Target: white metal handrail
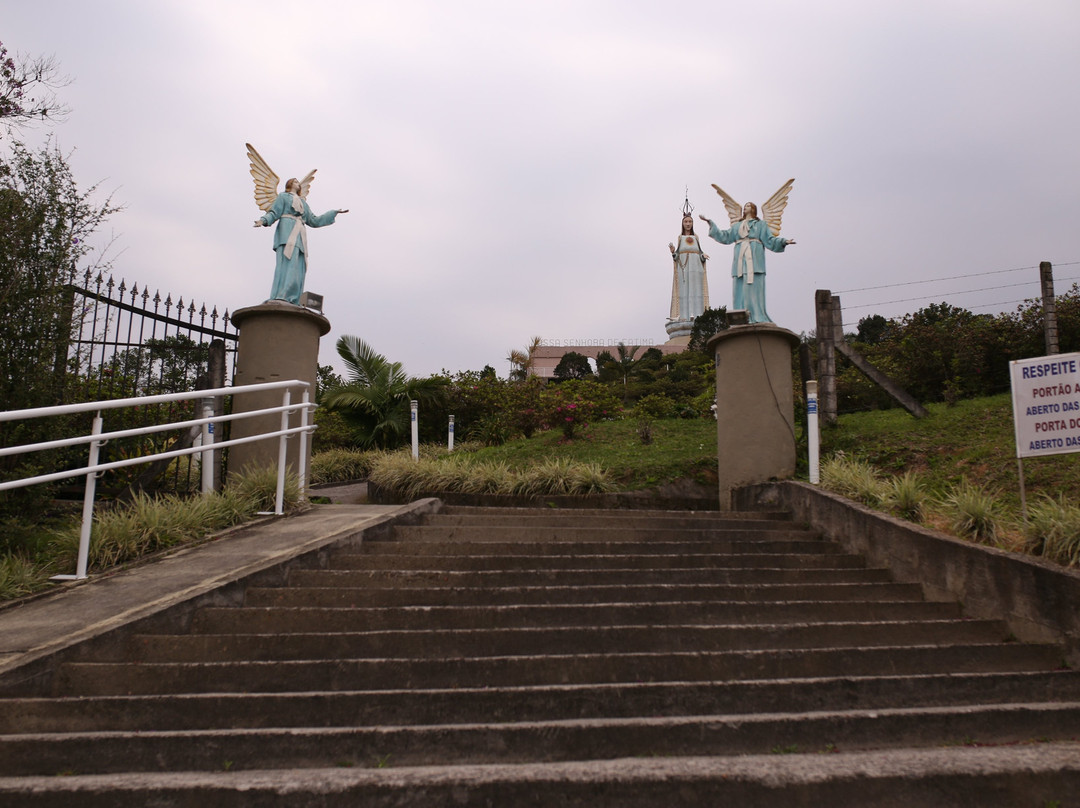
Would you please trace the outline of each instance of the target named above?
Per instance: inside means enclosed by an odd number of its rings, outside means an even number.
[[[300,435],[299,460],[299,478],[301,490],[306,490],[307,438],[316,426],[309,421],[309,413],[318,406],[309,401],[308,382],[291,380],[204,390],[0,412],[0,422],[49,417],[95,411],[91,433],[80,437],[0,448],[0,456],[31,453],[47,449],[89,444],[87,467],[0,482],[0,491],[81,476],[86,477],[77,569],[75,575],[56,575],[53,580],[79,580],[87,577],[87,564],[97,478],[105,471],[157,460],[210,452],[210,458],[202,463],[204,493],[212,488],[213,453],[221,448],[278,437],[279,443],[275,514],[283,514],[287,440],[292,435]],[[101,411],[160,403],[238,395],[282,389],[282,406],[214,417],[208,404],[202,409],[204,417],[132,429],[104,432]],[[110,440],[186,428],[202,426],[201,445],[99,464],[99,449]],[[212,427],[214,423],[245,419],[275,413],[281,413],[280,429],[214,443]],[[291,403],[291,388],[302,389],[302,401],[296,405]],[[300,427],[289,427],[290,414],[300,411]]]

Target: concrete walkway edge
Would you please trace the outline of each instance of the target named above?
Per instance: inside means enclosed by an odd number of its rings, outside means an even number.
[[[183,621],[203,602],[228,603],[243,597],[243,590],[251,580],[284,575],[289,566],[315,564],[321,551],[362,539],[365,532],[390,529],[391,523],[410,523],[442,506],[438,499],[422,499],[406,505],[321,505],[296,515],[235,527],[219,538],[198,545],[181,547],[161,557],[58,587],[55,592],[0,610],[0,686],[12,685],[18,681],[47,675],[56,657],[65,657],[87,640],[103,638],[118,629],[148,619]]]

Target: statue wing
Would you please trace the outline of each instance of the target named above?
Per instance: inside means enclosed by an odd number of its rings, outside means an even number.
[[[726,209],[728,213],[731,225],[735,225],[741,218],[742,214],[742,207],[739,203],[716,184],[712,184],[713,187],[723,200]]]
[[[306,200],[311,185],[316,173],[317,169],[312,169],[300,182],[300,194],[301,198]]]
[[[788,202],[788,196],[795,178],[790,179],[762,205],[763,217],[768,225],[773,236],[779,236],[781,229],[781,219]]]
[[[272,205],[278,193],[277,189],[280,179],[270,168],[266,162],[250,143],[246,144],[248,157],[250,162],[250,172],[255,184],[255,200],[258,207],[264,211],[268,211]]]

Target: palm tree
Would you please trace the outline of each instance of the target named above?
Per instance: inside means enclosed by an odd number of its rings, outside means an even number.
[[[394,448],[404,443],[410,432],[410,400],[417,400],[422,408],[441,404],[445,397],[445,390],[448,380],[442,377],[416,378],[407,376],[401,362],[391,362],[358,337],[345,335],[336,344],[338,354],[347,366],[347,383],[325,391],[322,403],[330,410],[340,411],[355,430],[362,448]]]
[[[524,381],[528,376],[534,362],[534,354],[542,344],[543,340],[541,336],[534,336],[531,342],[524,350],[516,349],[511,349],[506,358],[511,365],[509,376],[510,381]]]
[[[617,346],[617,351],[618,355],[617,366],[622,374],[624,383],[623,400],[625,406],[627,395],[627,388],[628,378],[640,360],[634,360],[634,356],[641,346],[627,346],[621,342]]]

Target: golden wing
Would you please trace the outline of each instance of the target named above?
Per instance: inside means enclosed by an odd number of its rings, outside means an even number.
[[[265,161],[250,143],[246,144],[248,157],[250,162],[250,172],[255,184],[255,200],[258,207],[264,211],[268,211],[272,205],[278,193],[277,189],[280,181],[279,177],[273,172]]]
[[[735,225],[742,217],[742,206],[738,203],[728,194],[716,184],[711,185],[721,197],[723,199],[725,207],[728,213],[731,225]]]
[[[781,219],[788,202],[788,196],[795,178],[790,179],[761,206],[764,218],[774,236],[779,236],[781,229]]]
[[[318,169],[312,169],[300,182],[300,197],[305,200],[308,195],[310,186]]]

